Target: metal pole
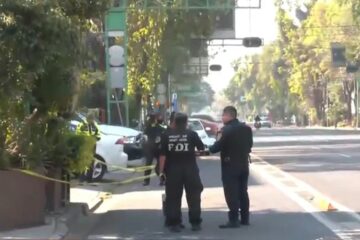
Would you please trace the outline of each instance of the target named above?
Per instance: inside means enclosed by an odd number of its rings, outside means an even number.
[[[359,126],[359,80],[357,79],[358,75],[359,74],[355,74],[356,84],[356,99],[357,97],[356,112],[357,116],[356,117],[356,130]]]
[[[326,119],[327,117],[326,122],[326,127],[329,127],[329,109],[330,111],[329,106],[329,91],[328,82],[328,78],[326,78],[326,99],[327,97],[326,101],[327,107]]]
[[[172,74],[168,73],[168,98],[169,108],[169,112],[173,111],[172,110],[171,103],[171,75]]]
[[[110,102],[111,96],[111,84],[110,82],[111,76],[109,64],[109,31],[106,26],[105,35],[105,44],[106,58],[105,56],[106,62],[106,96],[107,114],[107,121],[105,121],[109,124],[111,124],[111,106]],[[105,25],[108,26],[108,16],[105,16]]]
[[[125,95],[125,99],[126,117],[126,126],[129,127],[129,106],[128,87],[128,79],[127,75],[128,69],[128,28],[127,24],[125,24],[124,35],[124,57],[125,61],[124,70],[124,77],[126,80],[126,85],[125,83],[126,88],[124,93]],[[129,11],[125,10],[125,23],[127,22],[128,12]],[[127,6],[127,1],[125,0],[125,6]]]

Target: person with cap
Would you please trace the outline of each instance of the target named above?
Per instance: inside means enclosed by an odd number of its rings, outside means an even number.
[[[165,207],[166,226],[173,232],[179,232],[183,229],[181,215],[181,201],[184,188],[185,188],[186,195],[189,209],[189,220],[192,226],[192,231],[197,231],[201,230],[201,194],[203,190],[203,186],[200,178],[198,166],[196,160],[195,148],[200,151],[204,150],[204,145],[196,132],[187,129],[187,124],[188,118],[186,114],[176,113],[175,118],[175,126],[164,133],[161,142],[160,169],[160,178],[165,179],[166,209]]]
[[[224,125],[220,139],[215,142],[209,149],[211,153],[221,152],[221,161],[222,179],[226,202],[228,206],[229,210],[228,216],[229,220],[226,224],[218,226],[221,228],[237,228],[241,225],[249,225],[249,203],[248,188],[249,166],[249,156],[253,143],[252,129],[237,119],[237,112],[235,107],[231,106],[224,107],[222,118]],[[240,209],[241,221],[239,221],[239,211]]]
[[[165,131],[165,128],[159,124],[156,113],[150,113],[144,132],[144,133],[147,137],[147,141],[144,144],[143,148],[146,162],[146,166],[150,166],[153,164],[154,158],[156,159],[157,163],[155,169],[155,170],[158,174],[158,160],[160,148],[160,142],[162,133]],[[149,170],[145,170],[145,177],[143,185],[147,187],[150,183],[150,175],[152,171],[151,169],[147,169]]]

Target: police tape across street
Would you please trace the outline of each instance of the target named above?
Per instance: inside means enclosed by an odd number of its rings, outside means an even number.
[[[78,183],[54,178],[43,175],[30,170],[13,168],[8,170],[12,171],[19,172],[33,177],[49,181],[56,182],[64,184],[73,186],[80,185],[82,185]],[[111,180],[104,182],[102,184],[122,185],[128,184],[140,181],[142,181],[146,178],[152,177],[156,177],[157,176],[155,173],[148,176],[144,176],[132,177],[121,181]],[[154,169],[156,167],[153,165],[151,166],[144,166],[140,167],[128,168],[112,166],[112,168],[120,170],[126,171],[134,173],[142,173],[146,170],[150,169]],[[108,165],[105,163],[101,162],[101,164],[103,164]],[[91,183],[92,186],[95,183]]]

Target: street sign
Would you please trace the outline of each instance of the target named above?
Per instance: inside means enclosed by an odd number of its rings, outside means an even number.
[[[126,12],[124,11],[116,11],[118,12],[113,11],[109,11],[107,15],[107,22],[106,20],[107,26],[107,30],[125,30],[126,28]]]

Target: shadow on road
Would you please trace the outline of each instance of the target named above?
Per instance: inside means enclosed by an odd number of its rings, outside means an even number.
[[[101,222],[92,232],[89,239],[99,239],[102,237],[108,239],[119,239],[144,240],[157,239],[161,240],[170,239],[168,240],[177,239],[226,240],[240,239],[273,240],[313,240],[317,239],[330,240],[338,239],[333,233],[315,220],[310,214],[295,212],[283,213],[270,210],[258,211],[252,212],[251,222],[252,226],[243,226],[239,229],[223,230],[219,229],[217,225],[226,221],[226,214],[225,209],[215,210],[207,210],[203,211],[203,231],[196,233],[191,232],[187,223],[187,217],[184,212],[184,223],[188,226],[181,234],[170,233],[163,225],[164,219],[160,210],[152,210],[140,209],[138,210],[123,210],[110,212],[102,217]]]
[[[205,157],[198,160],[198,167],[199,165],[201,179],[204,186],[204,188],[215,188],[222,187],[220,165],[220,161],[218,156],[208,156],[210,157]],[[164,187],[159,186],[159,179],[156,177],[152,177],[150,186],[142,186],[142,181],[138,181],[133,183],[117,187],[111,192],[114,194],[119,194],[131,192],[137,192],[155,191],[164,190]],[[118,173],[120,174],[112,174],[113,179],[132,178],[142,176],[144,175],[141,173],[128,175],[128,178],[124,174]],[[249,186],[261,185],[261,183],[254,178],[250,177],[249,182]]]

